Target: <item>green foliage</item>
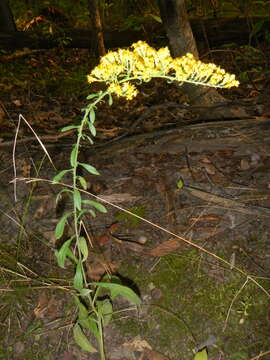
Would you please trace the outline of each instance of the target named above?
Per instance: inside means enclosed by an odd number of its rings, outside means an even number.
[[[82,163],[78,161],[81,140],[85,138],[84,132],[88,129],[93,137],[96,135],[95,122],[96,118],[95,109],[97,103],[101,102],[104,97],[108,95],[108,102],[112,105],[112,97],[105,91],[90,95],[87,98],[93,101],[84,109],[84,116],[80,124],[63,127],[62,132],[74,129],[77,131],[77,142],[73,144],[70,156],[70,169],[61,170],[53,179],[53,183],[59,183],[66,174],[72,174],[72,186],[68,186],[61,190],[57,197],[58,200],[63,192],[67,192],[70,196],[73,206],[73,211],[65,213],[59,220],[55,229],[55,235],[56,239],[63,238],[66,225],[73,227],[74,235],[64,241],[59,250],[55,252],[59,267],[65,268],[67,258],[73,263],[74,267],[73,287],[77,295],[74,296],[76,304],[79,310],[77,320],[73,328],[73,334],[75,342],[85,351],[92,353],[97,351],[90,342],[83,328],[89,331],[94,335],[98,342],[100,355],[101,359],[105,359],[103,340],[103,327],[110,323],[113,311],[112,302],[118,296],[124,297],[129,301],[135,304],[139,304],[140,300],[133,290],[121,284],[120,279],[113,277],[112,279],[104,278],[104,281],[96,283],[88,283],[84,265],[88,257],[88,242],[86,237],[80,235],[81,223],[85,214],[89,213],[93,216],[96,216],[95,210],[104,213],[108,212],[105,206],[93,200],[83,198],[81,190],[87,190],[87,182],[83,175],[78,175],[78,167],[93,175],[100,175],[95,167],[86,163]],[[105,290],[109,293],[106,297],[99,297],[99,293]],[[92,139],[87,135],[91,143]]]
[[[59,221],[56,226],[55,231],[55,235],[56,239],[60,239],[63,235],[65,226],[68,220],[68,217],[72,216],[72,213],[70,212],[65,214],[64,214]]]
[[[150,81],[152,77],[164,77],[164,73],[170,72],[170,67],[173,60],[170,56],[168,48],[162,49],[159,53],[143,41],[133,45],[134,53],[120,49],[116,52],[105,55],[98,66],[88,76],[88,82],[102,81],[108,86],[105,90],[89,95],[90,104],[84,109],[84,115],[80,124],[63,128],[64,132],[74,128],[77,132],[77,141],[73,144],[70,156],[70,164],[71,168],[60,171],[53,179],[53,183],[57,183],[68,173],[72,173],[72,186],[68,186],[61,190],[60,194],[65,190],[70,195],[74,210],[63,215],[56,225],[55,234],[56,239],[62,238],[66,225],[71,223],[75,234],[64,242],[56,254],[58,264],[61,268],[65,267],[66,258],[70,259],[74,266],[73,287],[76,293],[75,300],[79,308],[77,321],[73,329],[74,340],[84,350],[90,352],[96,351],[81,328],[89,329],[98,341],[101,359],[105,359],[103,340],[103,328],[110,322],[113,310],[112,303],[119,295],[136,305],[140,305],[140,299],[134,291],[121,283],[120,279],[114,276],[110,280],[107,276],[101,282],[88,283],[84,265],[88,257],[88,248],[87,239],[80,234],[83,218],[86,213],[96,216],[94,209],[102,213],[107,211],[103,205],[95,201],[83,198],[82,194],[87,188],[87,181],[82,175],[78,175],[79,168],[93,175],[99,175],[97,169],[92,165],[78,161],[81,141],[86,138],[92,143],[92,138],[84,133],[88,130],[92,137],[96,135],[95,123],[96,117],[95,107],[106,98],[110,106],[113,102],[112,94],[125,97],[130,100],[138,93],[137,89],[131,84],[129,80]],[[197,83],[196,76],[200,76],[200,83],[211,86],[222,86],[223,76],[219,73],[219,68],[215,68],[217,72],[215,79],[210,83],[211,76],[208,71],[206,80],[204,79],[201,62],[195,77],[197,62],[189,56],[182,60],[180,58],[176,61],[189,62],[188,72],[190,70],[193,77],[189,78],[189,73],[183,72],[182,66],[175,62],[175,68],[177,73],[176,80],[180,82],[186,81]],[[145,211],[142,206],[135,206],[128,210],[117,215],[116,220],[123,220],[129,225],[137,225],[140,220],[138,216],[143,218]],[[226,81],[230,87],[237,83],[230,74]],[[106,296],[100,297],[100,293],[106,291]],[[196,360],[206,360],[198,355]],[[135,77],[132,73],[131,69],[135,70]],[[139,73],[136,72],[137,66],[139,66]],[[157,61],[156,55],[159,55],[159,61]],[[182,184],[178,183],[178,188]]]
[[[178,189],[182,189],[184,186],[184,182],[181,178],[177,183],[177,187]]]
[[[234,360],[246,360],[249,356],[247,355],[249,354],[243,351],[239,351],[237,352],[236,352],[231,355],[231,359]]]
[[[124,297],[130,302],[139,305],[140,303],[140,299],[133,290],[129,288],[118,283],[103,282],[100,282],[96,283],[91,283],[92,285],[96,285],[98,289],[102,289],[103,288],[109,290],[110,294],[110,297],[113,301],[116,297],[120,296]]]
[[[73,334],[75,342],[81,347],[81,349],[91,353],[94,353],[98,351],[91,345],[91,344],[86,336],[83,332],[79,324],[78,323],[74,325],[73,330]]]
[[[196,353],[195,358],[194,356],[194,360],[208,360],[208,356],[207,351],[208,350],[204,349]]]
[[[82,265],[78,263],[74,280],[74,287],[81,292],[73,297],[79,310],[78,313],[77,321],[73,329],[74,338],[77,344],[84,350],[90,352],[96,352],[96,350],[89,341],[81,328],[84,328],[92,333],[99,343],[100,347],[101,358],[104,358],[103,349],[102,328],[111,322],[113,311],[112,301],[118,296],[124,297],[130,302],[138,305],[140,301],[139,297],[129,288],[120,284],[120,279],[116,277],[113,279],[118,283],[106,282],[89,283],[88,286],[92,286],[92,297],[89,292],[84,293],[85,288],[83,288],[82,277],[83,270]],[[99,293],[103,289],[110,291],[106,297],[99,297]],[[107,275],[103,279],[104,281],[108,280]]]

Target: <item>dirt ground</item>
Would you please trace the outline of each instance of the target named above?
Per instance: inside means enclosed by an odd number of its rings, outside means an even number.
[[[188,105],[180,88],[155,81],[142,87],[140,96],[131,102],[116,100],[113,107],[105,105],[98,109],[97,129],[98,133],[94,146],[84,144],[80,151],[83,161],[95,166],[102,175],[94,176],[85,174],[91,199],[95,196],[106,202],[108,214],[87,219],[87,229],[93,241],[87,266],[89,279],[98,280],[104,271],[104,263],[140,295],[143,303],[138,307],[132,306],[120,298],[115,301],[113,321],[105,330],[105,342],[107,358],[112,360],[159,359],[193,359],[195,352],[207,346],[210,360],[237,360],[270,359],[269,265],[270,257],[269,219],[270,215],[270,140],[269,99],[266,88],[241,87],[229,94],[227,105],[237,110],[244,108],[249,116],[209,122],[197,115],[196,110]],[[1,229],[0,236],[1,268],[0,359],[50,359],[55,360],[98,359],[98,355],[83,352],[73,341],[71,329],[77,313],[67,287],[72,280],[72,265],[65,270],[58,268],[53,251],[59,246],[54,237],[54,228],[61,215],[71,206],[65,199],[56,208],[55,195],[59,189],[45,181],[30,183],[21,180],[16,183],[16,203],[14,199],[14,164],[12,131],[14,119],[21,113],[40,135],[58,170],[67,168],[74,134],[60,138],[55,136],[56,130],[78,119],[85,101],[80,99],[75,103],[66,99],[31,97],[31,102],[20,92],[14,92],[2,102],[0,157]],[[56,171],[43,153],[27,127],[22,127],[15,155],[17,177],[34,177],[51,180]],[[125,213],[124,208],[137,216]]]

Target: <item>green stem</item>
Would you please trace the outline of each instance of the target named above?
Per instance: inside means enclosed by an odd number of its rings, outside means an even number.
[[[105,352],[104,345],[103,330],[102,319],[98,314],[98,327],[99,335],[100,335],[98,340],[99,342],[99,346],[100,358],[101,360],[105,360]]]
[[[83,131],[88,121],[89,121],[88,116],[91,110],[95,108],[95,107],[104,97],[108,95],[107,90],[99,95],[94,102],[88,106],[85,112],[84,116],[78,129],[77,140],[75,146],[76,151],[74,157],[74,163],[72,171],[73,179],[72,187],[74,192],[77,188],[77,169],[79,164],[78,159],[81,140],[83,135]],[[98,321],[98,328],[99,336],[98,340],[99,346],[99,351],[101,360],[105,360],[103,333],[102,320],[95,305],[95,296],[93,299],[90,293],[87,297],[91,308],[95,314]],[[76,246],[78,250],[78,254],[80,262],[82,259],[82,255],[78,243],[80,234],[79,233],[78,210],[74,201],[73,202],[73,209],[74,227],[76,239]],[[85,272],[82,266],[83,277],[84,283],[86,287],[88,286]]]
[[[73,174],[73,191],[78,188],[77,187],[77,175],[78,161],[79,149],[81,141],[83,135],[83,131],[86,124],[89,120],[88,119],[88,115],[93,108],[109,93],[105,91],[91,104],[88,107],[82,120],[79,129],[78,127],[78,132],[77,139],[75,147],[76,147],[76,152],[74,158],[74,164],[72,172]],[[78,214],[76,206],[74,202],[73,202],[74,224],[76,238],[77,242],[79,237],[78,218]],[[79,250],[79,257],[81,261],[81,254]]]

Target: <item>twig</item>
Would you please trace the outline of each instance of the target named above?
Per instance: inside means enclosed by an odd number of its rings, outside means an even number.
[[[48,141],[55,142],[59,139],[67,136],[75,132],[73,131],[75,130],[70,130],[63,133],[56,135],[48,135],[40,136],[39,139],[43,141]],[[19,140],[16,141],[17,145],[23,144],[31,142],[38,139],[35,136],[33,137],[29,137]],[[14,140],[10,141],[0,143],[0,147],[8,147],[14,145]]]

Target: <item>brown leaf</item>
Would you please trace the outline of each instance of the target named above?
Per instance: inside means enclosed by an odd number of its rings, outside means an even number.
[[[57,299],[53,296],[51,296],[49,302],[48,301],[47,313],[47,317],[50,319],[54,319],[60,316],[59,309],[59,303]]]
[[[188,221],[192,223],[196,222],[196,223],[200,222],[215,221],[222,221],[223,219],[219,217],[213,216],[200,216],[202,217],[194,218],[190,218]]]
[[[180,248],[181,246],[181,245],[180,241],[174,238],[173,238],[166,241],[154,248],[150,250],[147,254],[151,256],[155,256],[157,257],[166,255]]]
[[[17,99],[12,101],[14,105],[18,107],[22,106],[21,100]]]
[[[147,360],[169,360],[169,358],[156,351],[148,349],[145,349],[144,352],[144,354]]]
[[[145,249],[145,247],[141,244],[131,241],[123,241],[121,242],[121,246],[122,246],[126,248],[131,250],[132,251],[139,253],[143,252]]]
[[[39,293],[38,300],[38,304],[34,310],[34,315],[35,313],[36,318],[44,318],[46,312],[48,308],[48,305],[49,301],[47,295],[45,291],[43,291]]]
[[[108,230],[110,233],[114,233],[118,228],[120,224],[118,223],[120,222],[115,222],[113,223],[109,226]]]
[[[102,246],[106,244],[111,241],[111,236],[107,234],[103,234],[99,236],[98,236],[96,240],[99,245]]]
[[[202,157],[200,161],[204,163],[205,164],[211,164],[211,160],[207,157]]]
[[[205,168],[206,172],[210,175],[215,175],[216,171],[215,167],[211,164],[204,163],[203,167]]]
[[[58,302],[54,296],[50,296],[49,298],[48,294],[44,291],[43,291],[39,293],[38,300],[38,304],[34,310],[34,313],[37,318],[48,318],[50,319],[55,318],[59,316],[58,306]]]
[[[93,281],[99,281],[105,273],[111,273],[109,274],[115,273],[119,266],[119,265],[113,263],[107,262],[106,264],[104,263],[87,264],[87,276]]]

